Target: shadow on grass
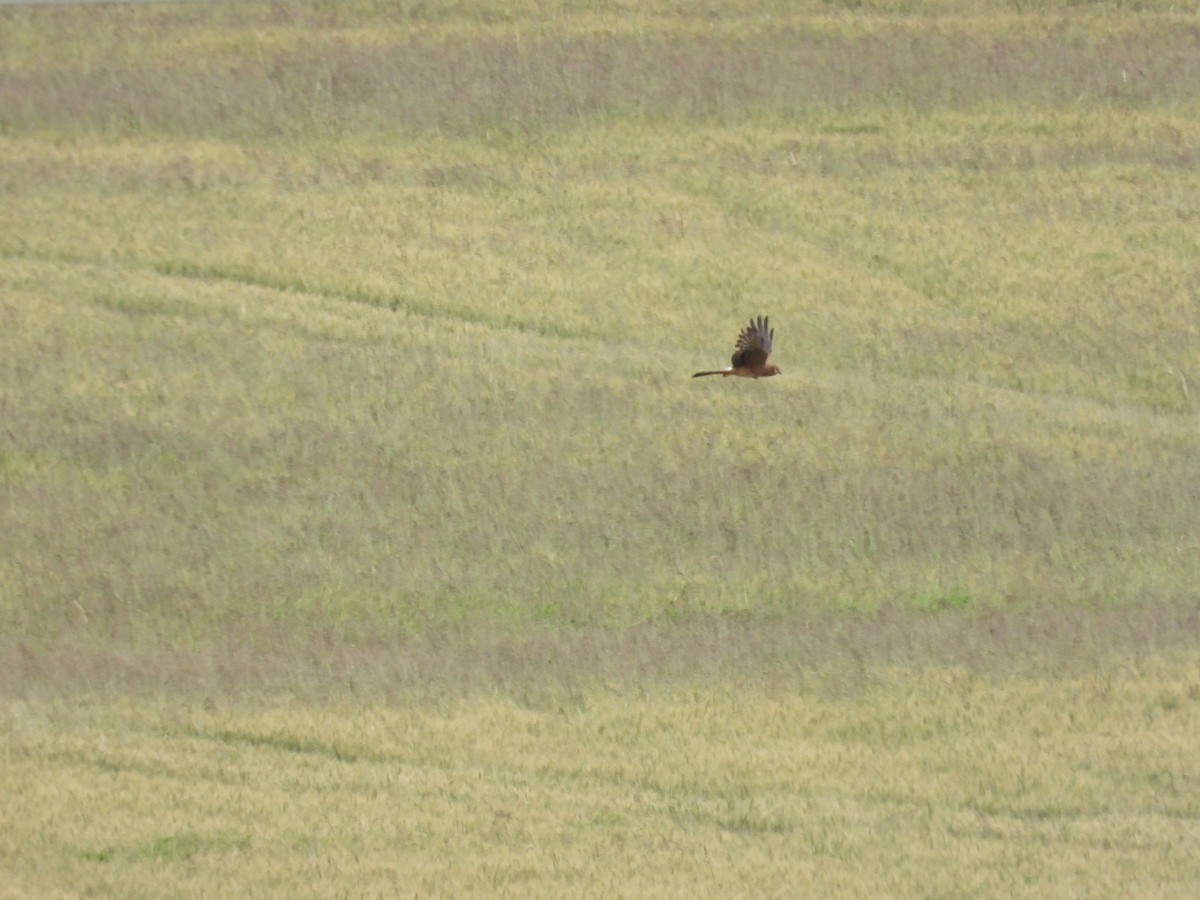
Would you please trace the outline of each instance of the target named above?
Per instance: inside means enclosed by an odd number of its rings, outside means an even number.
[[[11,697],[85,693],[155,693],[225,697],[280,694],[307,700],[352,696],[373,702],[436,700],[497,691],[527,700],[558,698],[597,686],[619,690],[666,684],[749,684],[838,695],[862,690],[889,678],[891,671],[960,666],[982,677],[1065,674],[1136,662],[1143,657],[1195,652],[1200,641],[1200,607],[1194,601],[1178,600],[1125,605],[1065,605],[1030,608],[990,606],[968,609],[949,606],[919,610],[892,607],[870,614],[844,612],[774,619],[706,617],[620,629],[562,627],[497,633],[474,627],[415,637],[383,637],[374,641],[352,641],[327,633],[298,634],[266,624],[244,627],[187,648],[104,644],[79,631],[42,643],[0,638],[0,691]]]

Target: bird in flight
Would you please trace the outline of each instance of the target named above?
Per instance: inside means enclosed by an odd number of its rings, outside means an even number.
[[[766,363],[772,347],[773,329],[768,329],[768,317],[760,317],[756,320],[752,318],[749,325],[739,335],[730,367],[720,370],[696,372],[692,377],[697,377],[720,374],[725,377],[732,375],[753,378],[768,377],[782,373],[776,365]]]

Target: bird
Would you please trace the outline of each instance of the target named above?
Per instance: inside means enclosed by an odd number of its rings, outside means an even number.
[[[767,360],[772,348],[773,330],[768,328],[768,317],[751,318],[749,326],[742,330],[737,340],[735,352],[732,358],[730,367],[720,370],[696,372],[692,377],[697,377],[721,374],[724,378],[731,375],[752,378],[768,377],[781,374],[781,370],[774,364],[768,364]]]

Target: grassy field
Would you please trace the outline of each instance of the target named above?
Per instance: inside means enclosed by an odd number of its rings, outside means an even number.
[[[0,839],[0,896],[322,895],[1194,896],[1200,888],[1200,590],[1200,16],[1168,3],[539,3],[200,4],[0,9],[0,755],[0,801],[18,825]],[[689,379],[727,362],[738,328],[765,313],[775,327],[779,379]]]
[[[850,700],[746,689],[733,684],[698,692],[594,693],[565,704],[532,705],[493,695],[435,708],[146,702],[16,706],[8,715],[4,781],[6,821],[0,852],[10,872],[7,896],[240,896],[245,892],[285,896],[901,896],[1022,897],[1191,896],[1200,876],[1195,735],[1200,732],[1200,667],[1119,669],[1076,679],[1006,679],[1002,685],[984,683],[963,670],[903,672]]]

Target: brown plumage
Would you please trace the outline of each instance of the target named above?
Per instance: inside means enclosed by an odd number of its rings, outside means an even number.
[[[720,374],[727,377],[731,375],[743,377],[758,378],[782,374],[777,366],[766,363],[772,347],[773,329],[768,329],[768,317],[760,317],[756,320],[751,318],[750,324],[739,335],[730,367],[720,370],[696,372],[692,377]]]

